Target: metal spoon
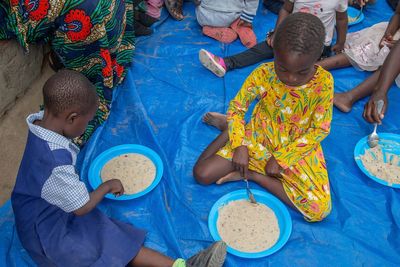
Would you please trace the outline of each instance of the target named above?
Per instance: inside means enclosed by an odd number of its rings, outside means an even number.
[[[243,180],[246,182],[246,189],[248,197],[251,203],[256,204],[257,204],[257,202],[253,194],[250,189],[248,180],[246,179]]]
[[[378,124],[376,123],[374,123],[374,130],[368,137],[368,145],[372,148],[378,145],[379,139],[379,137],[376,131],[377,129]],[[376,110],[378,114],[380,114],[382,110],[384,103],[384,101],[382,100],[378,100],[376,103]]]

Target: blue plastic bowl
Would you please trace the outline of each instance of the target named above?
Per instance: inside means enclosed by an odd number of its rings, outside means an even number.
[[[125,144],[123,145],[115,146],[101,153],[92,163],[89,170],[89,176],[88,181],[92,188],[95,189],[102,183],[101,175],[101,171],[104,165],[110,160],[122,154],[132,153],[136,153],[141,154],[147,157],[155,164],[156,168],[156,176],[154,180],[151,185],[144,190],[140,192],[133,194],[126,194],[116,197],[112,194],[108,194],[104,197],[115,200],[128,200],[137,198],[146,194],[156,187],[160,181],[163,174],[163,164],[158,154],[151,149],[147,147],[141,145],[133,144]]]
[[[348,7],[347,12],[349,20],[351,19],[349,18],[353,18],[357,17],[360,11],[360,10],[357,9],[352,7]],[[363,13],[362,13],[358,19],[352,22],[349,21],[348,25],[350,26],[353,25],[357,24],[364,20],[365,17]]]
[[[369,146],[367,141],[368,139],[368,135],[359,141],[356,145],[354,152],[354,158],[358,166],[365,175],[371,179],[383,185],[395,188],[400,188],[400,184],[390,184],[384,180],[380,179],[380,178],[373,175],[365,168],[361,159],[360,160],[360,156],[365,154],[366,150],[368,150]],[[379,133],[379,144],[382,148],[384,155],[386,151],[391,153],[400,156],[400,135],[388,133]]]
[[[283,247],[289,239],[292,229],[292,222],[291,217],[285,205],[278,199],[272,195],[264,191],[256,190],[251,190],[258,202],[264,204],[273,210],[278,220],[280,231],[280,235],[278,241],[270,248],[260,252],[255,253],[243,252],[237,250],[229,246],[227,249],[228,253],[244,258],[261,258],[273,254]],[[209,230],[214,240],[217,241],[222,240],[217,229],[217,223],[220,206],[221,207],[232,201],[243,199],[249,199],[245,190],[238,190],[229,193],[221,197],[213,206],[209,214],[208,221]]]

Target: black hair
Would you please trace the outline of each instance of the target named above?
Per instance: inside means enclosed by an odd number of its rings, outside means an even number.
[[[95,86],[81,73],[71,70],[64,69],[51,76],[46,82],[43,87],[43,95],[44,107],[51,113],[56,116],[65,111],[75,109],[74,111],[82,114],[87,114],[94,105],[97,104],[98,99]]]
[[[319,18],[311,14],[300,12],[298,12],[290,15],[281,22],[274,35],[274,48],[282,49],[282,51],[290,51],[297,52],[301,54],[312,55],[318,58],[320,57],[324,47],[325,34],[325,30],[324,26]]]

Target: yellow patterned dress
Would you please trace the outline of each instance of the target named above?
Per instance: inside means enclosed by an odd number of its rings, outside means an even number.
[[[330,213],[331,205],[329,182],[324,156],[320,143],[329,133],[332,116],[333,98],[333,79],[330,73],[318,66],[314,76],[307,84],[297,87],[291,87],[284,84],[279,80],[275,72],[273,61],[260,66],[248,77],[237,95],[230,103],[227,114],[229,127],[229,142],[217,152],[218,156],[231,160],[233,155],[233,150],[242,145],[247,145],[249,152],[249,169],[264,175],[267,162],[272,154],[283,169],[281,181],[288,197],[308,221],[320,221]],[[257,97],[259,102],[255,105],[250,122],[246,124],[244,118],[249,106]]]

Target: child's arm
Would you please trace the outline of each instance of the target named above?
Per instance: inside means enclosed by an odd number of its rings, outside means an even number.
[[[317,85],[322,87],[319,95],[310,99],[308,106],[302,108],[314,109],[310,116],[310,126],[303,134],[285,146],[273,152],[274,158],[284,170],[293,165],[306,156],[329,134],[332,117],[333,101],[333,79],[331,75],[323,85]]]
[[[293,12],[294,4],[294,0],[285,0],[283,5],[279,13],[278,18],[275,25],[275,31],[277,28],[284,19]],[[267,37],[267,42],[269,46],[273,47],[273,35],[271,35]]]
[[[251,25],[256,14],[258,7],[259,1],[257,0],[246,0],[245,3],[245,8],[242,13],[240,17],[241,20],[247,22]]]
[[[285,0],[285,1],[279,13],[278,18],[276,22],[275,29],[276,30],[277,28],[284,19],[293,12],[294,4],[294,0]]]
[[[235,97],[231,101],[228,108],[227,113],[227,117],[229,136],[229,141],[230,139],[232,149],[236,148],[243,145],[247,145],[244,140],[245,136],[245,115],[250,105],[257,97],[261,97],[265,92],[266,94],[266,89],[258,86],[259,81],[265,78],[266,72],[265,68],[262,64],[261,66],[254,70],[246,79],[241,88]]]
[[[396,10],[391,19],[388,25],[380,43],[380,47],[382,47],[385,45],[392,47],[396,41],[393,40],[393,37],[397,31],[400,27],[400,4],[398,4],[396,8]]]
[[[106,194],[110,193],[114,194],[118,196],[123,194],[124,190],[120,180],[116,179],[112,179],[105,182],[100,185],[97,189],[90,193],[90,199],[85,205],[78,209],[74,211],[74,214],[78,216],[84,215],[88,213],[94,208],[98,205],[99,202],[103,199]]]
[[[230,103],[227,113],[228,130],[229,138],[234,154],[232,160],[236,170],[240,171],[243,177],[247,178],[248,156],[247,143],[245,139],[245,115],[251,103],[259,96],[260,96],[266,92],[263,87],[258,86],[259,81],[265,79],[266,71],[264,66],[260,66],[249,75],[236,96]]]
[[[90,211],[99,203],[107,192],[123,194],[123,188],[119,180],[111,180],[101,184],[97,190],[89,194],[85,184],[80,179],[73,165],[62,165],[53,169],[51,174],[42,187],[41,196],[44,200],[68,213],[73,212],[78,215],[82,215]],[[65,153],[65,157],[70,157],[70,152],[65,151],[59,153]]]
[[[383,66],[380,73],[379,78],[374,91],[366,105],[364,109],[363,116],[368,122],[373,123],[378,123],[380,124],[382,120],[387,109],[388,101],[387,97],[387,93],[396,78],[400,73],[400,42],[397,42],[391,50],[384,62]],[[379,100],[384,100],[384,106],[382,110],[381,114],[377,114],[375,104]]]
[[[346,42],[346,37],[348,26],[347,3],[346,5],[346,11],[342,12],[340,12],[336,11],[336,21],[337,39],[336,44],[332,47],[332,51],[338,54],[342,52],[344,48],[345,40]]]

